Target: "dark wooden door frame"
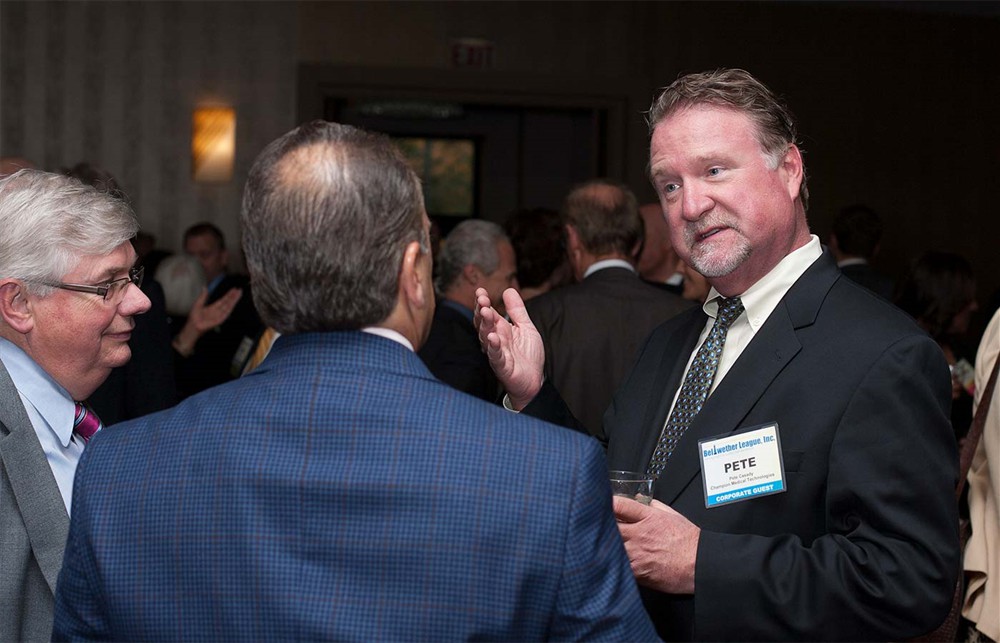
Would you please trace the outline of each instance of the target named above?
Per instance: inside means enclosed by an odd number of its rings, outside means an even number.
[[[648,142],[641,114],[649,107],[649,83],[641,78],[601,79],[580,77],[530,75],[488,70],[451,70],[351,67],[325,64],[299,64],[297,117],[299,123],[323,117],[324,102],[330,97],[407,99],[503,106],[599,109],[607,113],[606,130],[603,151],[608,176],[628,182],[644,177]]]

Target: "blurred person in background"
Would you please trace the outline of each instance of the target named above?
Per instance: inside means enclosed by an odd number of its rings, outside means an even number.
[[[973,363],[976,347],[968,345],[967,335],[972,315],[978,308],[976,297],[976,283],[972,267],[963,256],[952,252],[929,251],[919,257],[898,285],[894,300],[897,306],[912,316],[920,326],[938,343],[952,371],[952,425],[959,444],[968,431],[971,422],[974,387],[974,374]]]
[[[682,295],[684,299],[702,304],[707,300],[711,287],[707,279],[695,269],[684,262],[679,262],[680,270],[683,275],[683,286]]]
[[[680,296],[652,285],[638,276],[634,258],[643,242],[643,225],[634,194],[624,184],[606,179],[595,179],[573,187],[565,198],[561,210],[570,264],[577,282],[541,295],[527,302],[526,309],[542,338],[545,354],[544,374],[561,393],[571,411],[592,435],[603,441],[602,418],[614,392],[625,376],[640,348],[654,328],[690,307]],[[492,302],[502,293],[488,293]]]
[[[683,295],[683,275],[682,264],[673,248],[670,238],[670,232],[660,203],[647,203],[638,208],[644,222],[644,240],[637,262],[637,270],[643,279],[674,294]]]
[[[964,553],[964,566],[967,577],[965,598],[962,614],[973,626],[969,640],[1000,641],[1000,535],[1000,387],[995,387],[990,401],[983,394],[1000,354],[1000,311],[997,311],[988,325],[976,357],[975,374],[976,393],[975,407],[989,403],[981,440],[976,449],[968,475],[968,497],[971,534]]]
[[[161,261],[155,274],[164,291],[166,308],[168,314],[175,329],[182,327],[195,302],[205,289],[206,283],[203,270],[197,259],[187,254],[173,254]]]
[[[429,334],[418,354],[433,374],[448,385],[489,402],[495,402],[499,395],[498,383],[479,344],[473,321],[476,289],[481,287],[498,296],[506,288],[518,286],[515,252],[509,239],[497,223],[471,219],[459,223],[445,238],[435,259],[436,271],[435,284],[439,299]]]
[[[219,314],[207,320],[191,319],[176,331],[172,344],[179,357],[177,371],[178,392],[182,399],[213,386],[235,379],[241,375],[258,341],[265,329],[253,305],[249,281],[245,275],[230,273],[228,269],[229,255],[222,231],[214,224],[203,222],[190,227],[184,232],[183,243],[185,253],[195,258],[201,264],[206,282],[205,292],[193,304],[200,311],[218,304]]]
[[[13,156],[8,156],[4,157],[0,157],[0,178],[14,173],[22,169],[36,169],[36,164],[29,160],[21,157]]]
[[[869,207],[859,204],[842,208],[833,224],[833,230],[828,240],[830,250],[834,255],[841,270],[844,275],[886,299],[892,299],[894,286],[893,280],[875,269],[872,264],[880,249],[880,244],[883,232],[883,224],[877,213]]]
[[[572,272],[565,249],[565,234],[559,211],[547,208],[532,208],[519,210],[511,214],[505,222],[504,227],[514,248],[517,262],[517,276],[522,298],[526,301],[541,294],[573,282]]]

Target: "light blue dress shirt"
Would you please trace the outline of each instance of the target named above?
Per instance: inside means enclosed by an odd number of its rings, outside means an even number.
[[[63,498],[68,514],[71,508],[73,479],[84,445],[82,441],[73,437],[73,429],[75,414],[75,402],[67,391],[54,380],[25,353],[11,342],[0,338],[0,359],[17,389],[28,417],[34,428]]]

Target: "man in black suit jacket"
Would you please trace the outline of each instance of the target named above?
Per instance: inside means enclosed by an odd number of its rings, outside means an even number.
[[[186,322],[174,337],[173,346],[177,353],[177,388],[181,399],[208,388],[239,377],[264,328],[254,307],[249,290],[249,281],[244,275],[228,274],[227,269],[229,257],[222,231],[211,223],[200,223],[188,228],[184,235],[184,249],[201,263],[207,283],[207,293],[195,303],[196,307],[218,304],[230,311],[222,322],[205,327]]]
[[[490,402],[495,402],[499,395],[498,383],[479,344],[473,322],[476,288],[483,288],[497,299],[505,288],[518,288],[515,253],[512,244],[500,226],[484,220],[467,220],[455,226],[443,243],[437,261],[436,289],[440,300],[436,308],[428,338],[418,354],[436,378],[455,388]]]
[[[845,276],[886,299],[891,301],[893,297],[894,283],[891,278],[874,269],[871,262],[878,253],[883,229],[881,218],[870,208],[860,204],[846,207],[841,210],[834,222],[832,232],[829,238],[829,245],[839,267]]]
[[[761,83],[740,69],[682,76],[658,97],[651,110],[651,179],[667,214],[676,251],[714,286],[705,305],[668,321],[653,333],[605,415],[609,468],[651,471],[656,476],[652,506],[617,497],[614,505],[631,563],[661,637],[670,640],[901,640],[933,631],[947,614],[959,569],[955,485],[958,459],[948,420],[950,378],[943,356],[934,343],[897,309],[843,278],[807,226],[805,172],[794,123],[784,105]],[[571,425],[573,421],[551,383],[541,384],[540,341],[515,292],[504,293],[511,324],[495,314],[485,293],[478,293],[480,337],[509,394],[509,406]],[[715,327],[717,316],[732,323],[727,335]],[[715,359],[718,365],[714,378],[703,371]],[[678,438],[665,429],[685,425]]]
[[[635,197],[626,186],[607,180],[594,180],[574,188],[567,196],[562,209],[566,232],[568,255],[578,283],[553,290],[527,301],[526,308],[542,338],[545,350],[545,373],[559,391],[574,415],[591,434],[603,441],[602,418],[614,392],[628,371],[644,341],[655,327],[692,305],[680,297],[643,281],[637,274],[633,258],[643,239],[643,227]]]

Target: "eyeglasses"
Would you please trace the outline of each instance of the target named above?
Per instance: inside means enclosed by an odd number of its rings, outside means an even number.
[[[52,287],[73,291],[100,295],[106,301],[117,301],[123,296],[125,291],[130,284],[140,287],[143,281],[144,266],[130,268],[128,276],[97,285],[89,285],[58,283],[46,283],[45,285]]]

